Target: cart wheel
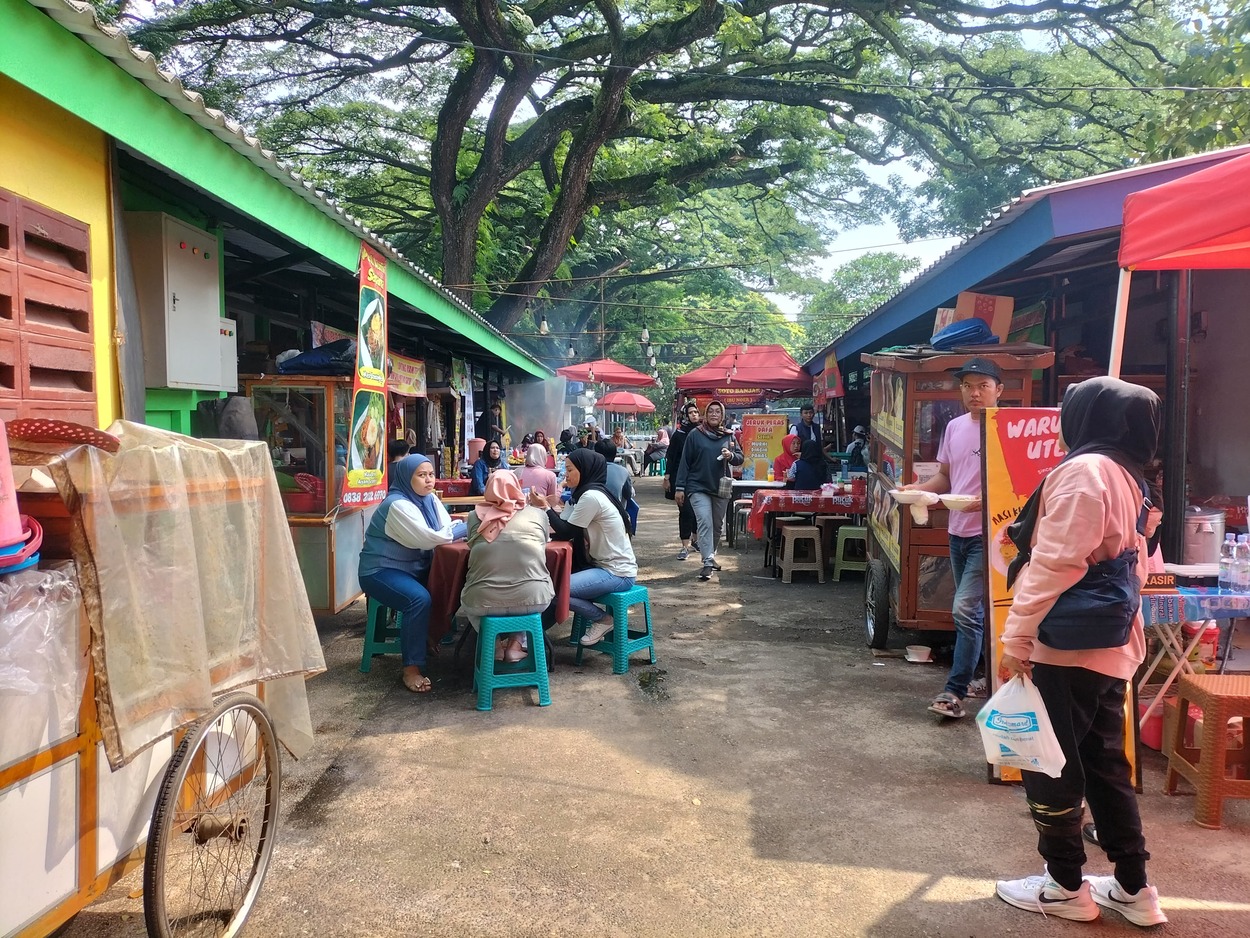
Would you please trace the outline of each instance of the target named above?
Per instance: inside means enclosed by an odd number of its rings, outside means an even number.
[[[869,559],[865,578],[865,617],[867,644],[872,648],[882,649],[886,647],[890,628],[890,600],[889,575],[884,561],[877,559]]]
[[[279,807],[280,766],[275,731],[267,711],[258,699],[246,693],[232,693],[219,700],[213,710],[187,733],[168,766],[153,813],[144,864],[144,901],[147,930],[151,938],[190,936],[230,938],[242,929],[262,884],[272,853]]]

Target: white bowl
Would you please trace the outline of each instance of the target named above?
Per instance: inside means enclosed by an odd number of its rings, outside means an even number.
[[[940,498],[945,507],[953,511],[960,510],[964,510],[978,501],[980,497],[975,495],[943,494]]]
[[[911,505],[915,504],[932,505],[940,501],[938,496],[930,492],[919,490],[901,490],[896,489],[888,491],[891,497],[900,504]]]
[[[929,646],[915,645],[910,645],[906,647],[906,659],[911,662],[922,663],[926,663],[931,661],[932,650]]]

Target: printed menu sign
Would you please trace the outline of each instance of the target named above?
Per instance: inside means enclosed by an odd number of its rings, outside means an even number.
[[[386,260],[362,243],[360,259],[357,343],[357,364],[355,369],[349,440],[347,444],[347,472],[341,501],[347,506],[361,506],[376,503],[385,498],[387,490],[386,467],[386,396],[385,391],[387,356]]]
[[[742,479],[760,481],[765,480],[774,460],[781,454],[783,440],[787,433],[789,421],[785,414],[746,414],[742,418],[741,445],[745,458],[742,470]]]

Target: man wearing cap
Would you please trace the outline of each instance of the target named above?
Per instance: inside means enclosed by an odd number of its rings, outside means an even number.
[[[861,425],[857,425],[852,431],[853,439],[847,450],[847,470],[862,472],[867,471],[866,455],[867,449],[867,429]]]
[[[997,405],[1003,389],[1001,371],[991,359],[971,358],[953,374],[959,380],[962,402],[968,413],[952,419],[946,426],[938,452],[939,471],[926,482],[900,486],[901,489],[977,496],[976,500],[963,510],[950,512],[948,523],[951,568],[955,583],[955,595],[952,612],[956,629],[954,659],[943,692],[936,696],[927,709],[944,717],[959,718],[965,715],[963,702],[980,658],[983,640],[985,574],[984,569],[984,527],[982,518],[981,441],[980,419],[985,408]]]

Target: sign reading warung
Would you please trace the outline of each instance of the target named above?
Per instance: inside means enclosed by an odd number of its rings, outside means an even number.
[[[386,260],[361,243],[356,367],[354,375],[346,480],[341,499],[345,506],[360,506],[380,502],[386,495],[386,397],[385,393],[388,321],[387,316]]]

